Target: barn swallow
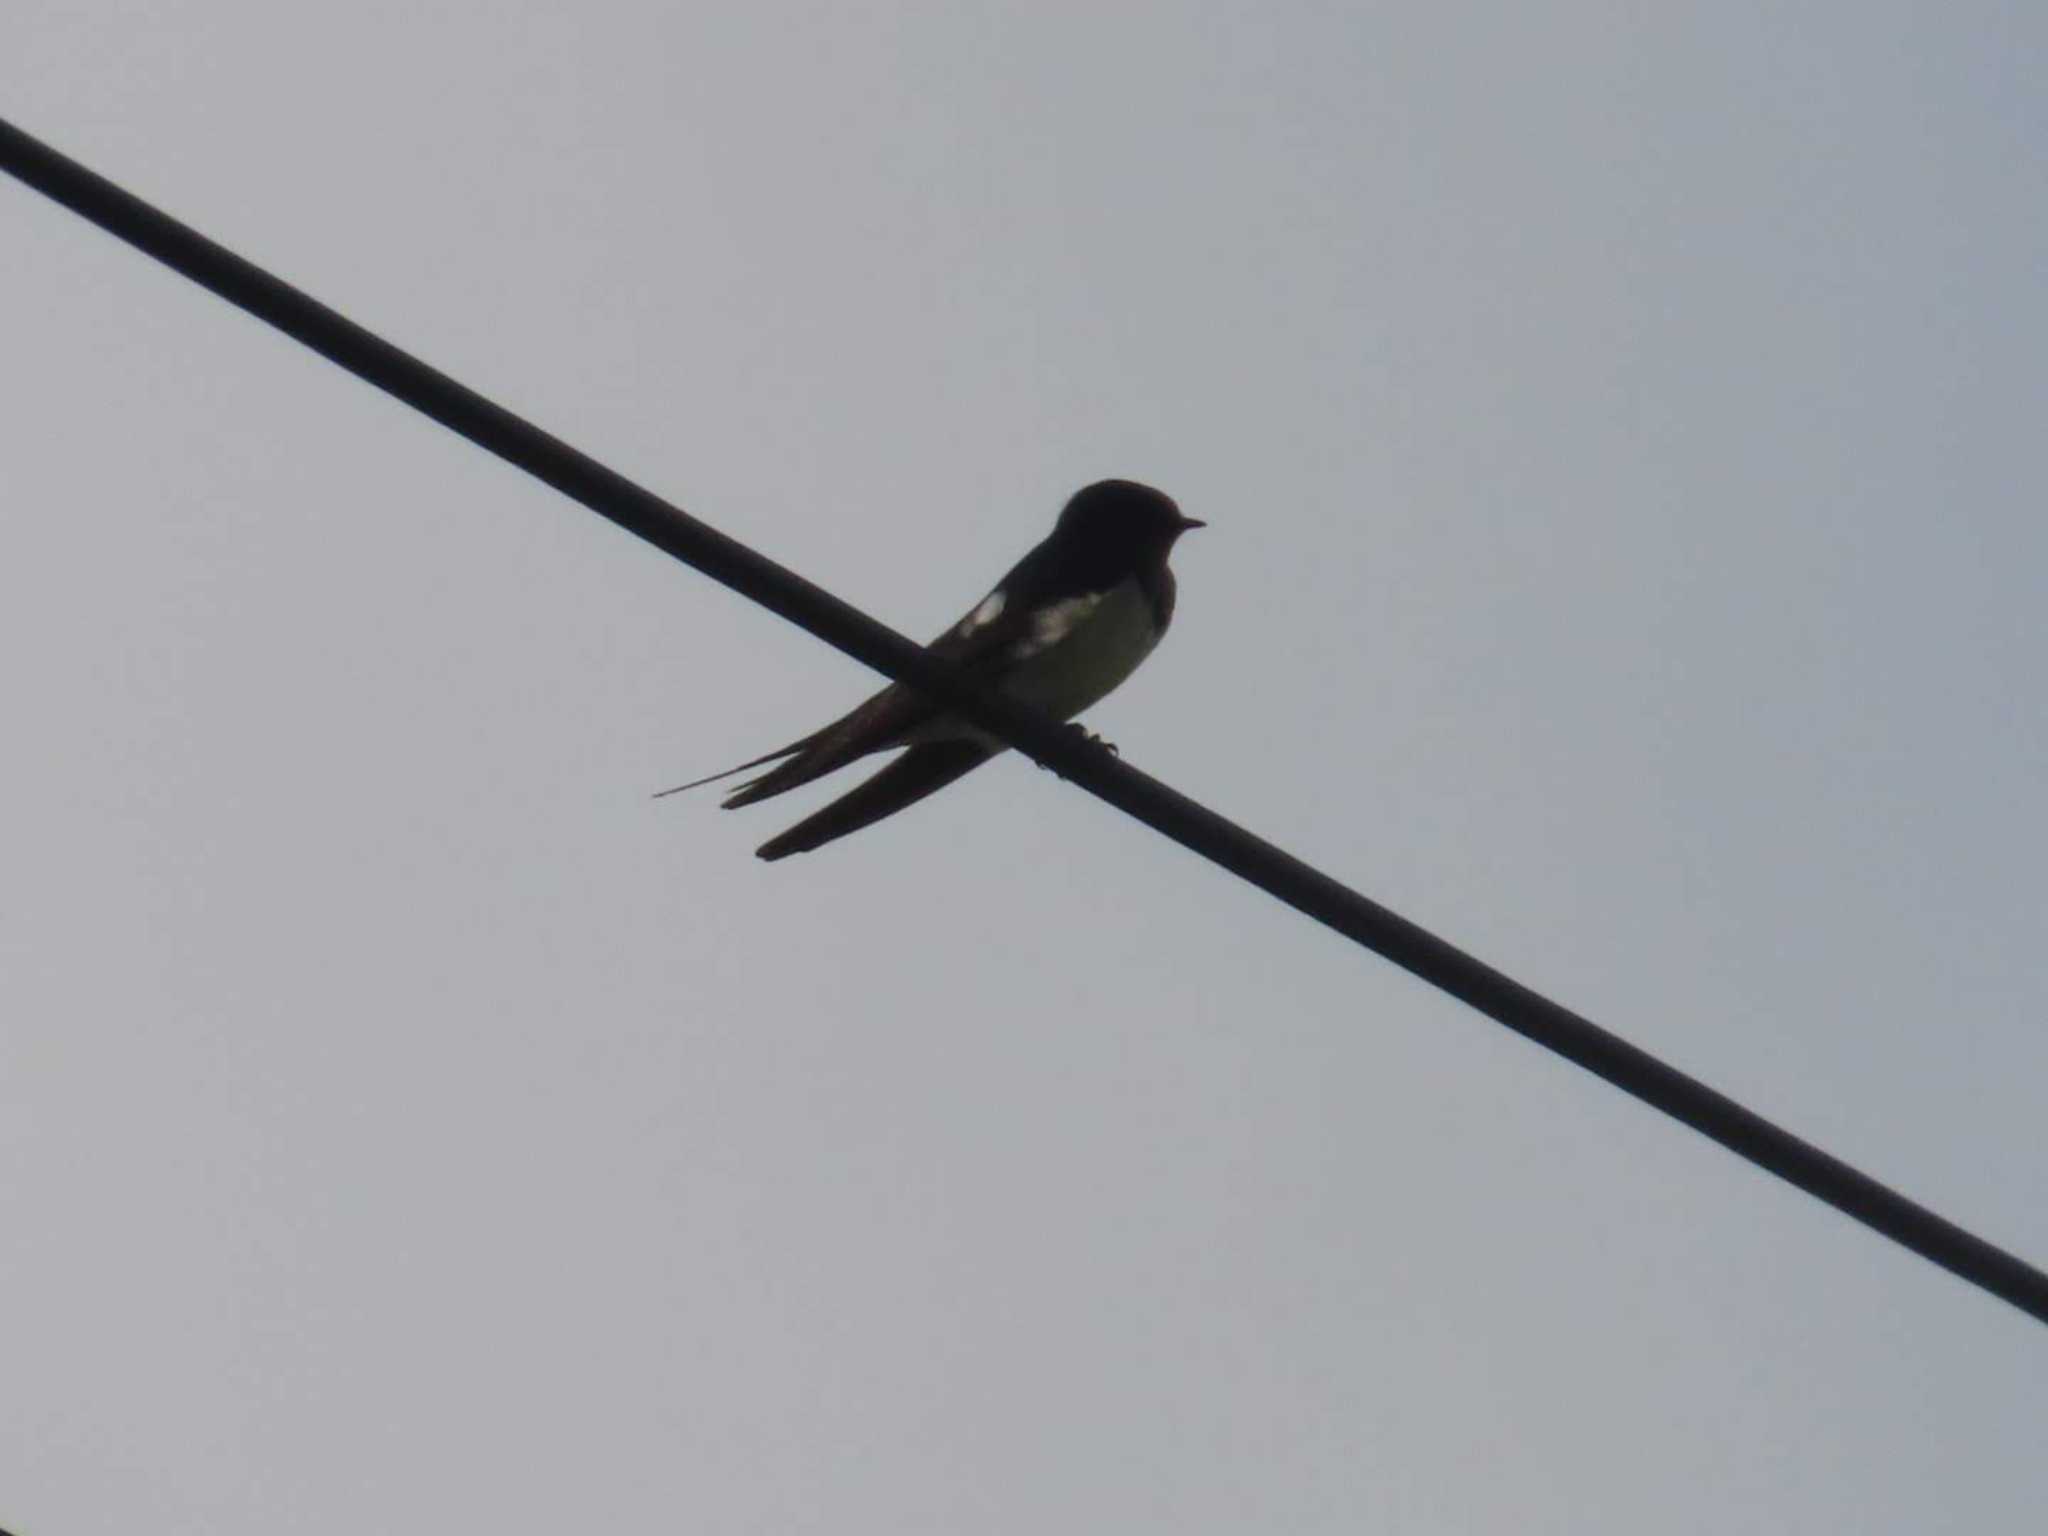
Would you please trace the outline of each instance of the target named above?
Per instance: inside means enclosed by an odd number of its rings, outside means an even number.
[[[1128,677],[1158,644],[1173,616],[1176,587],[1167,559],[1181,534],[1206,525],[1182,514],[1172,498],[1131,480],[1107,480],[1086,487],[1069,499],[1051,534],[1012,568],[968,613],[927,647],[1008,696],[1066,721],[1101,699]],[[891,684],[841,718],[774,752],[659,794],[672,794],[771,763],[778,765],[733,789],[722,803],[728,810],[780,795],[872,753],[907,747],[891,765],[757,849],[758,857],[771,861],[816,848],[912,805],[1004,751],[1005,743],[901,684]]]

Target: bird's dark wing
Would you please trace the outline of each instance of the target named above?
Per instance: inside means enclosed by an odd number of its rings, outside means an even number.
[[[721,804],[728,809],[751,804],[810,782],[868,754],[898,746],[939,712],[921,695],[893,682],[839,719],[776,752],[661,793],[666,796],[781,759],[777,766],[735,788]],[[1011,595],[1028,587],[1043,546],[1026,556],[985,599],[928,645],[928,650],[972,672],[993,676],[1032,630],[1031,605]]]
[[[761,846],[756,852],[762,860],[774,861],[796,853],[810,851],[901,810],[959,778],[995,755],[994,749],[965,737],[917,744],[860,785]]]

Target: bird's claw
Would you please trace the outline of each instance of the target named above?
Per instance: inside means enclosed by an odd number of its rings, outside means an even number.
[[[1079,738],[1083,743],[1101,750],[1111,756],[1120,758],[1120,750],[1115,744],[1104,739],[1077,722],[1069,722],[1062,727],[1068,733]],[[1038,766],[1057,772],[1053,765],[1041,762]]]

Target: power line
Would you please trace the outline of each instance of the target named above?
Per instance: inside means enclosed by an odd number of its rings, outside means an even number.
[[[950,666],[838,598],[684,512],[430,367],[2,120],[0,167],[98,226],[643,539],[864,663],[946,701],[1038,762],[1225,869],[1958,1276],[2048,1323],[2048,1275],[1976,1236],[1216,814],[1045,717],[975,685]]]

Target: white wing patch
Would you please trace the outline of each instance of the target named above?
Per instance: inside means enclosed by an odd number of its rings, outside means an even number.
[[[1006,608],[1006,594],[999,589],[990,594],[975,608],[961,627],[961,633],[963,637],[994,622]]]
[[[1017,660],[1028,659],[1056,646],[1094,613],[1104,600],[1105,593],[1086,593],[1051,604],[1033,614],[1031,636],[1016,646],[1013,654]]]

